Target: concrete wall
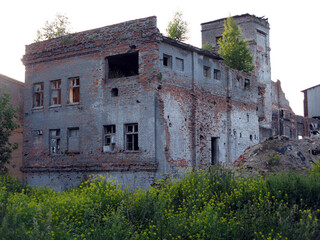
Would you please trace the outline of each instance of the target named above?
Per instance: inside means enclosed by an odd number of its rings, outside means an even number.
[[[24,83],[21,82],[8,77],[4,75],[0,74],[0,83],[1,93],[5,92],[10,94],[10,102],[14,108],[18,108],[17,116],[18,116],[17,122],[20,126],[19,128],[14,130],[11,135],[9,141],[12,143],[18,143],[19,147],[12,153],[12,158],[10,161],[11,163],[7,166],[9,170],[9,174],[22,180],[22,172],[19,170],[22,165],[22,156],[23,134],[23,105],[24,97],[23,93],[24,89]],[[12,167],[13,164],[16,167]]]
[[[320,118],[320,107],[318,103],[320,102],[320,85],[318,85],[311,88],[307,89],[303,91],[305,95],[305,100],[304,98],[305,104],[305,117],[313,118],[315,117]]]

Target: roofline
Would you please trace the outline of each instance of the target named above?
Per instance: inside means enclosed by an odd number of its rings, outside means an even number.
[[[244,14],[232,16],[230,17],[235,18],[239,18],[247,16],[253,17],[257,19],[266,21],[266,22],[269,26],[268,19],[268,18],[263,17],[265,16],[260,17],[256,16],[253,14],[246,13]],[[224,17],[226,18],[222,18],[215,20],[203,23],[201,23],[201,26],[208,24],[214,23],[217,22],[224,20],[225,20],[229,17]]]
[[[206,50],[201,49],[197,47],[184,43],[179,41],[162,35],[162,41],[164,42],[180,48],[187,50],[193,51],[206,56],[209,57],[219,60],[223,60],[223,57],[220,55],[216,53],[212,53]]]
[[[2,77],[2,79],[18,84],[24,86],[24,82],[22,82],[18,80],[14,79],[2,74],[0,74],[0,80]]]
[[[301,92],[305,92],[306,91],[320,86],[320,84],[314,86],[301,91]]]

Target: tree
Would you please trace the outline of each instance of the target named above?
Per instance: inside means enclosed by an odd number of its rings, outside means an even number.
[[[248,42],[241,37],[242,32],[240,28],[232,17],[229,17],[224,23],[225,30],[223,34],[221,39],[219,39],[219,43],[220,47],[218,53],[223,57],[226,64],[232,68],[240,70],[248,73],[252,72],[255,67],[253,63],[253,58],[248,47]]]
[[[64,36],[70,34],[70,28],[69,30],[70,22],[68,21],[68,17],[60,14],[56,14],[56,17],[54,21],[50,22],[46,21],[45,25],[46,26],[37,31],[37,37],[34,42],[37,42],[54,38],[56,38]]]
[[[182,12],[178,12],[175,12],[173,18],[168,24],[168,26],[166,30],[167,32],[167,36],[176,40],[183,41],[187,40],[188,38],[188,26],[187,22],[183,20],[183,16]]]
[[[3,93],[0,97],[0,173],[7,172],[6,164],[10,164],[11,155],[12,151],[18,148],[18,144],[16,143],[11,143],[9,142],[9,138],[13,130],[14,130],[20,126],[14,121],[17,117],[16,112],[17,114],[17,110],[13,108],[13,107],[10,103],[10,95],[6,93]]]

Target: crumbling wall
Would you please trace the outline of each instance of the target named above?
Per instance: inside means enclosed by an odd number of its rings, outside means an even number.
[[[139,176],[145,176],[146,183],[150,184],[154,181],[157,170],[158,162],[156,158],[156,135],[155,122],[157,118],[155,102],[156,94],[154,87],[157,83],[159,72],[159,57],[158,52],[159,32],[156,26],[156,17],[150,17],[74,34],[65,37],[28,45],[23,59],[26,69],[25,107],[24,160],[23,170],[28,181],[42,185],[58,185],[70,181],[75,185],[87,175],[92,173],[115,174],[130,172],[139,172]],[[137,63],[139,74],[130,72],[126,75],[119,64],[120,73],[109,63],[120,64],[118,59],[110,56],[118,56],[120,60],[127,60],[126,57],[132,58],[130,63],[137,59]],[[61,104],[51,105],[51,84],[52,80],[61,80]],[[80,78],[80,91],[79,102],[70,102],[70,78]],[[104,126],[114,125],[116,130],[112,139],[112,151],[105,151],[104,144]],[[60,131],[59,153],[51,153],[50,130],[56,129]],[[35,107],[33,103],[34,99],[34,86],[38,83],[43,83],[43,105]],[[135,125],[138,137],[134,139],[140,143],[134,145],[125,139],[127,125]],[[75,129],[78,139],[79,150],[71,153],[68,145],[71,143],[70,129]],[[123,184],[128,185],[134,178],[128,177],[121,180]],[[111,75],[111,71],[119,75]],[[138,181],[143,182],[144,177]]]

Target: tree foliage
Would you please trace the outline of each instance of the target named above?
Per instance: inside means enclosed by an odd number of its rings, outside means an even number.
[[[205,43],[202,47],[202,49],[208,51],[212,53],[213,52],[213,48],[212,44],[211,44],[207,42],[206,41],[206,45]]]
[[[18,148],[18,144],[16,143],[11,143],[9,142],[9,138],[13,130],[14,130],[20,126],[14,121],[17,117],[16,112],[18,111],[9,103],[10,101],[10,95],[6,93],[3,93],[0,97],[0,173],[6,172],[7,171],[6,164],[10,164],[11,155],[12,151]]]
[[[67,16],[65,16],[61,14],[56,14],[56,18],[51,22],[46,21],[46,22],[44,27],[37,31],[37,37],[34,42],[37,42],[54,38],[56,38],[64,36],[70,34],[70,23]]]
[[[175,12],[173,18],[168,24],[168,26],[166,30],[167,32],[167,36],[176,40],[183,41],[187,40],[188,38],[188,24],[187,22],[183,20],[183,13],[178,11],[179,12]]]
[[[240,26],[238,26],[235,20],[230,16],[224,23],[225,30],[222,37],[219,41],[220,47],[218,53],[223,57],[226,64],[232,68],[240,70],[248,73],[252,72],[255,67],[253,63],[253,58],[248,47],[248,42],[241,37],[242,32]]]

